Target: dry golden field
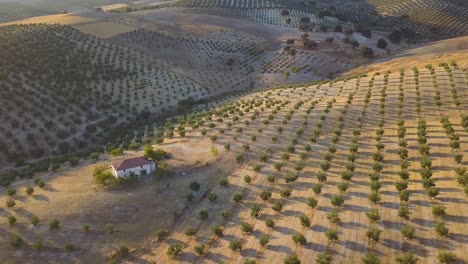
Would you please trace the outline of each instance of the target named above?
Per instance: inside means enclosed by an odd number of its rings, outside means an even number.
[[[40,23],[51,24],[57,24],[70,25],[91,22],[97,20],[93,18],[84,17],[71,14],[58,14],[56,15],[49,15],[29,18],[22,20],[0,24],[0,26],[14,25],[21,24],[36,24]]]

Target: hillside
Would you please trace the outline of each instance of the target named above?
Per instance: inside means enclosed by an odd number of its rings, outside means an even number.
[[[38,1],[30,0],[19,0],[15,1],[11,0],[1,0],[0,4],[2,8],[0,8],[0,23],[8,22],[30,18],[33,17],[65,13],[63,11],[72,12],[89,9],[93,9],[97,7],[119,3],[125,3],[130,1],[104,0],[95,1],[87,0],[65,0],[61,1],[47,0]]]
[[[0,241],[0,253],[4,261],[19,261],[40,255],[49,261],[102,262],[109,258],[126,263],[158,262],[216,263],[220,262],[241,263],[248,259],[260,262],[276,262],[294,253],[304,262],[321,258],[331,258],[335,262],[347,261],[358,262],[364,257],[378,257],[383,263],[392,262],[406,252],[414,254],[423,263],[434,263],[441,252],[452,252],[460,259],[468,259],[465,251],[467,223],[465,171],[468,91],[466,70],[454,62],[386,73],[379,73],[312,85],[262,91],[231,99],[215,108],[188,116],[174,123],[149,127],[146,134],[158,134],[155,147],[168,151],[172,157],[165,161],[172,176],[155,176],[123,191],[93,187],[92,170],[98,166],[107,166],[113,159],[104,154],[96,164],[84,159],[77,167],[64,166],[65,172],[38,175],[46,181],[44,189],[36,187],[33,196],[26,196],[23,189],[31,183],[13,185],[17,192],[15,209],[6,209],[0,223],[5,234]],[[23,245],[15,250],[18,254],[10,255],[8,241],[15,233],[23,239]],[[40,227],[57,218],[61,226],[57,231]],[[37,215],[41,221],[38,227],[28,225],[30,215]],[[6,221],[8,215],[16,215],[17,221],[12,229]],[[39,239],[44,243],[40,253],[30,248]],[[142,150],[124,152],[124,157],[142,156]],[[65,254],[59,250],[66,243],[77,249]],[[436,206],[445,206],[444,215],[432,213]],[[154,232],[163,228],[168,234],[157,238]],[[118,253],[122,246],[131,248],[129,254]],[[202,186],[198,189],[189,189],[195,180]],[[85,224],[91,227],[91,232],[84,232],[80,227]],[[191,227],[197,235],[186,235]],[[264,240],[268,245],[261,246],[258,239]],[[5,202],[8,198],[3,194],[0,201]]]
[[[365,264],[398,263],[410,264],[427,263],[463,264],[468,262],[468,22],[468,6],[463,0],[144,0],[137,1],[91,0],[0,0],[0,209],[0,263],[233,263],[240,264],[271,263],[300,264],[361,263]]]
[[[110,135],[114,127],[149,112],[159,112],[175,105],[181,100],[190,97],[197,99],[208,95],[208,90],[191,79],[179,74],[154,67],[150,57],[131,49],[114,45],[84,34],[70,27],[54,25],[24,25],[0,27],[0,77],[1,93],[0,102],[4,107],[0,117],[2,121],[0,133],[0,163],[3,169],[8,168],[7,164],[21,164],[26,161],[59,154],[67,154],[88,148],[97,148],[89,142],[101,142]],[[177,84],[178,90],[172,89]]]
[[[242,18],[268,24],[299,28],[301,17],[309,17],[315,24],[333,29],[337,25],[346,25],[346,23],[352,23],[357,32],[367,28],[378,31],[385,31],[400,30],[413,41],[447,38],[466,35],[468,31],[466,20],[468,13],[468,6],[462,1],[451,1],[447,0],[439,1],[402,0],[396,1],[390,0],[326,1],[301,1],[297,0],[287,1],[283,0],[261,1],[239,0],[222,1],[210,0],[180,0],[168,5],[172,7],[179,7],[188,13],[199,13]],[[288,15],[282,15],[282,10],[289,10]],[[291,19],[288,24],[287,18]]]

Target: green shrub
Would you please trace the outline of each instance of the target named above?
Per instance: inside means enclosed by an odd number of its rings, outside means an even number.
[[[292,253],[285,257],[283,261],[284,264],[300,264],[301,262],[298,257],[297,254],[298,253],[293,252],[295,253]]]
[[[211,229],[212,234],[218,237],[222,237],[223,236],[223,232],[222,228],[218,225],[214,226]]]
[[[234,194],[233,197],[233,201],[236,203],[240,203],[243,199],[243,194],[242,192],[238,192]]]
[[[16,248],[20,246],[22,244],[23,240],[20,236],[15,234],[15,235],[11,236],[9,241],[10,245]]]
[[[329,241],[337,241],[338,239],[338,234],[336,230],[329,229],[331,230],[327,230],[325,234]]]
[[[194,246],[194,250],[197,254],[201,256],[202,255],[205,253],[205,246],[206,248],[205,244],[199,244],[201,245],[196,245]]]
[[[307,242],[306,237],[303,235],[299,233],[297,233],[292,236],[292,240],[293,240],[295,244],[305,245]]]
[[[458,259],[456,255],[454,253],[450,252],[440,252],[437,257],[437,258],[441,263],[448,264],[453,264],[457,263]]]
[[[167,230],[163,229],[158,229],[156,232],[157,240],[160,241],[164,240],[168,235],[168,234]]]
[[[7,209],[8,208],[13,208],[16,204],[15,200],[14,200],[11,198],[9,198],[6,202]]]
[[[200,220],[204,220],[208,218],[208,212],[206,210],[202,209],[203,210],[200,210],[198,215]]]
[[[368,252],[363,256],[362,261],[362,263],[365,264],[380,264],[381,262],[379,258],[372,252]]]
[[[241,241],[237,239],[234,239],[229,242],[229,248],[233,251],[241,251],[242,249],[242,243]]]
[[[223,186],[227,186],[228,184],[228,179],[226,178],[222,178],[221,180],[220,178],[219,185]]]
[[[415,229],[414,227],[409,225],[406,225],[402,227],[400,231],[401,231],[401,233],[405,239],[413,239],[415,235]]]
[[[167,255],[172,258],[174,258],[178,256],[182,253],[182,246],[178,244],[174,244],[170,245],[167,251]]]
[[[105,185],[106,184],[110,181],[115,179],[112,173],[108,172],[106,166],[99,166],[101,167],[97,167],[94,169],[93,176],[97,184],[101,185]]]
[[[123,149],[119,147],[119,148],[112,149],[111,152],[110,152],[113,157],[121,156],[123,153]]]
[[[60,222],[56,219],[52,220],[49,224],[49,229],[58,229],[60,225]]]
[[[417,264],[419,260],[414,254],[407,252],[401,256],[396,258],[396,261],[403,264]]]
[[[251,233],[253,230],[253,226],[246,222],[242,222],[241,225],[241,231],[245,233]]]

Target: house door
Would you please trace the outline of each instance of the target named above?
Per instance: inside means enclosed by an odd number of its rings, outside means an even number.
[[[140,176],[143,176],[147,174],[147,171],[145,170],[141,170],[140,172]]]

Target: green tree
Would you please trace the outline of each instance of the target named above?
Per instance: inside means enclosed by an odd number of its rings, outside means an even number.
[[[284,258],[283,263],[286,264],[300,264],[301,262],[298,257],[297,253],[294,252],[290,254]]]
[[[130,251],[128,247],[124,245],[121,245],[118,249],[118,251],[119,255],[123,258],[127,257],[129,255],[129,251]]]
[[[442,217],[446,215],[446,207],[441,205],[436,205],[432,206],[432,212],[435,217]]]
[[[56,219],[52,220],[49,224],[49,229],[58,229],[60,225],[60,222]]]
[[[10,226],[13,226],[16,222],[17,220],[15,216],[11,215],[8,217],[8,222]]]
[[[316,258],[316,263],[319,264],[329,264],[331,263],[333,259],[332,255],[328,252],[321,252],[323,253],[319,253]]]
[[[156,232],[157,240],[160,241],[164,240],[168,235],[168,231],[164,229],[160,228],[162,229],[158,229]]]
[[[111,173],[107,171],[107,167],[105,166],[99,166],[101,167],[96,167],[93,172],[93,176],[97,184],[102,185],[104,185],[115,178]]]
[[[10,187],[7,191],[7,195],[11,197],[15,195],[16,193],[16,189],[11,189]]]
[[[362,259],[362,263],[365,264],[380,264],[381,262],[377,255],[371,252],[367,252],[363,257]]]
[[[327,214],[327,218],[330,222],[330,223],[334,224],[338,224],[341,220],[339,216],[339,214],[337,210],[333,210]]]
[[[33,226],[37,226],[38,225],[40,221],[38,217],[34,215],[31,217],[31,223]]]
[[[406,225],[402,227],[400,231],[401,231],[401,233],[405,239],[413,239],[415,235],[415,229],[414,227],[409,225]]]
[[[372,222],[376,222],[380,220],[380,215],[378,210],[376,209],[370,209],[366,214],[366,215],[369,219]]]
[[[262,191],[260,194],[260,198],[265,201],[269,200],[271,198],[272,194],[270,191]]]
[[[401,256],[396,258],[396,261],[403,264],[417,264],[417,263],[419,260],[414,254],[407,252]]]
[[[238,239],[234,239],[229,242],[229,248],[233,251],[241,251],[242,249],[242,242]]]
[[[34,192],[34,188],[30,186],[29,185],[26,189],[26,191],[25,191],[28,196],[32,195]]]
[[[201,211],[200,209],[198,216],[200,220],[204,220],[208,218],[208,212],[206,210],[202,209]]]
[[[292,240],[297,244],[304,245],[307,243],[306,237],[303,235],[299,233],[297,233],[292,236]]]
[[[236,203],[240,203],[243,199],[243,194],[242,192],[238,192],[234,194],[233,197],[233,201]]]
[[[170,245],[167,251],[167,255],[172,258],[174,258],[178,256],[182,253],[182,246],[178,244],[174,244]]]
[[[197,254],[201,256],[202,255],[205,253],[205,246],[206,248],[205,244],[199,244],[201,245],[196,245],[194,246],[194,250]]]
[[[13,208],[16,204],[15,200],[14,200],[11,198],[9,198],[6,202],[7,209],[8,208]]]
[[[326,231],[326,237],[327,237],[329,241],[337,241],[338,239],[338,232],[336,230],[330,229]]]
[[[307,199],[307,203],[309,207],[314,208],[317,206],[318,202],[314,197],[310,197]]]
[[[366,46],[362,46],[360,49],[360,52],[363,57],[368,58],[373,58],[374,54],[374,53],[373,49]]]
[[[251,217],[258,218],[259,216],[259,212],[260,214],[261,209],[260,205],[256,204],[253,204],[250,209],[250,213]]]
[[[241,225],[241,231],[245,233],[252,233],[253,231],[253,226],[250,224],[246,222],[242,222]]]
[[[185,235],[190,237],[196,235],[196,234],[198,231],[195,227],[191,226],[190,226],[186,228],[185,231]]]
[[[123,149],[119,147],[119,148],[112,149],[111,151],[111,155],[114,157],[121,156],[123,153]]]
[[[262,247],[265,247],[269,242],[269,237],[267,235],[263,235],[259,238],[259,242]]]
[[[16,248],[20,246],[22,244],[23,240],[20,236],[15,234],[15,235],[11,236],[9,241],[10,245]]]
[[[277,212],[281,211],[283,207],[282,203],[278,201],[275,201],[272,207],[273,210]]]
[[[273,219],[269,218],[265,220],[265,225],[270,228],[273,228],[275,224]]]
[[[457,263],[458,259],[456,255],[454,253],[450,252],[440,252],[437,257],[437,258],[441,263],[446,264],[452,264]]]
[[[340,195],[334,195],[331,200],[332,205],[339,207],[343,205],[344,201],[344,198]]]
[[[435,230],[439,236],[446,237],[448,235],[449,231],[449,230],[443,222],[438,222],[437,224],[436,222]]]
[[[311,223],[310,219],[307,216],[303,215],[299,217],[300,221],[302,226],[306,227],[310,227]]]
[[[223,236],[223,232],[222,228],[218,225],[215,225],[217,226],[213,226],[211,229],[211,231],[215,236],[219,237],[222,237]]]

